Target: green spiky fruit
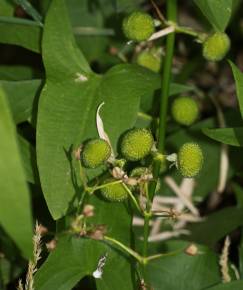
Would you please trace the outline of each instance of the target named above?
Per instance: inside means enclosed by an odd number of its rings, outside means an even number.
[[[188,177],[190,178],[196,176],[200,171],[202,167],[203,161],[203,153],[200,147],[197,143],[188,142],[183,145],[180,149],[177,158],[178,167],[181,173],[184,177]]]
[[[130,174],[130,177],[140,177],[145,174],[148,174],[148,169],[145,167],[137,167],[133,169]]]
[[[184,96],[182,97],[176,98],[172,104],[172,108],[171,109],[172,115],[176,122],[183,125],[189,126],[193,124],[198,117],[199,113],[199,109],[197,103],[193,98]]]
[[[82,160],[85,167],[90,168],[95,168],[107,161],[111,154],[111,150],[110,146],[105,140],[101,139],[93,139],[86,143],[81,153]]]
[[[122,26],[123,27],[123,31],[126,37],[130,40],[139,41],[137,42],[143,41],[149,39],[152,34],[154,33],[155,29],[153,18],[148,14],[143,12],[137,11],[135,11],[129,15],[125,18],[124,18]]]
[[[212,61],[219,61],[223,59],[229,50],[230,48],[230,40],[226,33],[219,32],[215,32],[215,33],[211,35],[207,38],[203,44],[203,55],[207,60]]]
[[[155,53],[154,53],[151,51],[142,51],[137,57],[137,64],[155,72],[159,72],[160,71],[161,63],[161,57]]]
[[[127,199],[128,195],[128,194],[122,183],[117,183],[109,185],[101,189],[101,192],[104,197],[110,201],[119,201],[119,202],[124,200]],[[117,181],[117,180],[113,178],[108,178],[103,184],[110,183]]]
[[[132,161],[137,161],[142,159],[150,153],[154,142],[153,137],[150,131],[146,129],[139,129],[135,128],[128,131],[123,137],[121,143],[121,152],[122,154],[127,160]]]

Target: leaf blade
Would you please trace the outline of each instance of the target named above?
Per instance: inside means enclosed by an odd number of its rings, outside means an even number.
[[[25,257],[30,258],[32,255],[32,221],[28,188],[25,182],[25,178],[19,154],[18,147],[16,140],[16,133],[11,119],[11,115],[3,92],[0,89],[0,137],[1,135],[0,150],[1,159],[0,166],[0,174],[4,181],[0,183],[0,221],[7,232],[15,241]]]
[[[232,70],[236,85],[236,93],[238,100],[239,105],[242,118],[243,118],[243,74],[237,67],[233,62],[229,61]]]
[[[206,128],[202,130],[204,134],[211,138],[212,139],[225,144],[233,146],[243,146],[243,127],[239,127],[237,128],[226,128],[212,129],[208,129]]]
[[[14,17],[0,17],[0,43],[15,45],[21,46],[34,52],[39,53],[41,52],[41,38],[42,30],[40,26],[36,22],[28,20],[24,20]]]
[[[214,29],[219,31],[224,32],[225,28],[226,28],[231,16],[233,4],[232,6],[232,0],[213,0],[215,1],[207,0],[194,0],[195,4],[199,7],[201,11],[211,24],[214,28]]]

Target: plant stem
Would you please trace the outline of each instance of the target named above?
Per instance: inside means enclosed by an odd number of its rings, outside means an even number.
[[[129,196],[133,202],[138,211],[142,214],[143,214],[143,212],[136,199],[130,190],[125,183],[122,183],[123,186],[127,192]]]
[[[172,64],[174,49],[175,37],[175,33],[172,33],[167,36],[166,43],[166,56],[164,62],[162,76],[161,92],[160,109],[160,114],[158,144],[158,148],[159,152],[164,153],[165,144],[166,126],[167,115],[168,105],[168,101],[170,85],[171,75]],[[160,161],[155,161],[154,165],[153,170],[154,181],[151,182],[149,193],[150,201],[152,202],[155,192],[157,181],[159,175],[160,167]],[[167,2],[167,16],[168,20],[176,23],[177,5],[177,0],[171,0]]]
[[[110,183],[105,183],[101,185],[97,186],[94,186],[94,188],[89,188],[89,191],[93,192],[92,193],[98,190],[106,187],[112,185],[118,184],[124,182],[121,180],[115,180],[117,181],[108,182]]]
[[[175,33],[172,33],[167,36],[166,41],[166,56],[164,59],[164,63],[162,75],[162,86],[161,93],[160,110],[160,114],[159,133],[158,148],[161,153],[163,153],[165,144],[166,123],[167,113],[168,101],[170,84],[171,76],[171,72],[173,56],[174,51]],[[177,5],[176,0],[169,0],[171,1],[167,1],[167,17],[169,21],[173,21],[176,22],[176,11]]]
[[[118,246],[126,252],[132,256],[141,264],[145,263],[144,262],[144,258],[141,256],[136,252],[130,248],[124,245],[124,244],[117,240],[108,236],[104,236],[104,240],[109,241],[109,242]]]
[[[144,239],[143,244],[143,256],[146,257],[148,248],[148,243],[149,231],[149,227],[150,215],[145,212],[144,217],[144,222],[143,239]]]
[[[85,191],[87,188],[87,179],[86,175],[84,171],[84,169],[81,163],[81,161],[79,161],[79,168],[80,178],[83,185]]]
[[[172,64],[174,50],[175,36],[174,32],[167,35],[166,42],[166,55],[164,58],[163,70],[162,74],[161,95],[160,105],[159,128],[158,148],[159,152],[164,153],[165,143],[166,126],[167,112],[169,92],[171,76],[171,72]],[[144,226],[143,254],[146,258],[147,254],[149,229],[149,223],[151,216],[151,208],[155,192],[160,169],[160,161],[154,161],[153,170],[153,176],[154,178],[150,185],[149,190],[149,197],[147,201],[146,209],[147,215],[145,213]],[[177,0],[170,0],[166,2],[167,6],[167,20],[176,23],[177,7]]]
[[[167,253],[163,253],[150,256],[145,259],[145,263],[146,263],[152,260],[158,259],[162,257],[164,257],[173,256],[183,252],[184,250],[184,248],[180,249],[179,249],[172,252]]]

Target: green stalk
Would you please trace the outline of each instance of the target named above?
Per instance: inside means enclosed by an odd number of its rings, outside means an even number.
[[[169,90],[170,86],[171,76],[172,64],[174,49],[175,37],[175,33],[169,33],[166,38],[166,54],[164,58],[163,68],[162,75],[161,94],[160,105],[159,128],[158,148],[159,152],[164,153],[165,146],[166,124],[168,105]],[[154,178],[150,185],[149,190],[149,198],[146,206],[147,216],[145,215],[144,225],[144,229],[143,254],[146,258],[147,254],[148,243],[149,227],[149,221],[151,217],[150,212],[154,196],[160,169],[160,161],[155,161],[153,167],[153,174]],[[177,9],[177,0],[166,0],[167,8],[167,20],[176,23]]]
[[[175,34],[176,33],[172,33],[167,36],[166,41],[166,55],[164,59],[164,62],[162,76],[162,87],[161,91],[160,112],[159,135],[158,145],[158,149],[162,154],[164,151],[165,144],[166,124],[167,112],[169,92],[171,76],[172,63],[174,50]],[[176,22],[177,6],[177,1],[175,0],[170,0],[166,2],[167,4],[167,19],[170,21]]]
[[[122,249],[127,253],[133,257],[141,264],[145,263],[144,262],[144,258],[142,257],[136,252],[130,248],[124,245],[124,244],[117,240],[108,236],[104,236],[104,240],[110,242],[110,243],[115,245]]]

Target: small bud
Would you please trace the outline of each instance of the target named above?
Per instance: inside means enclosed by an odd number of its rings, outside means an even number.
[[[198,254],[198,248],[195,244],[191,244],[185,249],[185,253],[191,256],[194,256]]]
[[[53,251],[56,247],[57,245],[57,240],[56,239],[52,239],[52,240],[47,243],[46,242],[46,247],[49,252]]]
[[[121,152],[122,154],[127,160],[132,161],[137,161],[142,159],[148,155],[151,151],[154,142],[153,137],[150,131],[146,129],[130,129],[123,137],[121,143]]]
[[[172,110],[171,108],[172,115],[176,122],[180,123],[178,124],[189,126],[193,124],[198,117],[199,113],[199,110],[197,102],[192,98],[190,97],[178,97],[180,98],[176,98],[172,104]]]
[[[119,167],[114,167],[111,172],[113,177],[116,179],[121,179],[126,175],[124,171]]]
[[[41,224],[39,224],[39,232],[41,236],[42,236],[48,233],[48,231],[47,227],[46,227]]]
[[[104,197],[110,201],[122,201],[128,198],[128,194],[122,183],[116,183],[114,184],[110,184],[105,187],[101,189],[101,192]],[[117,181],[116,179],[110,178],[104,182],[104,184],[109,183],[111,183]]]
[[[190,178],[196,176],[200,171],[202,167],[203,161],[203,153],[199,145],[195,143],[192,143],[188,142],[183,145],[179,150],[177,164],[178,162],[178,167],[182,175],[182,176]]]
[[[151,51],[142,51],[137,57],[137,64],[155,72],[159,72],[160,71],[161,63],[161,58],[158,54],[154,53]]]
[[[93,229],[87,233],[87,236],[95,240],[103,240],[107,230],[106,231],[106,226],[104,225],[98,225]]]
[[[85,144],[83,149],[81,153],[83,163],[85,167],[90,168],[95,168],[101,165],[106,161],[107,161],[111,154],[111,149],[109,145],[105,140],[101,139],[93,139]]]
[[[89,204],[88,204],[86,205],[85,205],[82,213],[84,216],[85,217],[90,217],[94,216],[94,206]]]
[[[145,167],[137,167],[133,169],[130,174],[131,177],[140,177],[146,174],[148,174],[148,169]]]
[[[124,18],[122,26],[124,34],[130,40],[139,41],[137,42],[148,40],[153,33],[154,33],[155,29],[153,18],[148,14],[143,12],[137,11],[132,13],[125,18]]]
[[[219,61],[223,59],[229,50],[230,48],[230,40],[226,33],[219,32],[215,32],[215,33],[211,35],[207,38],[203,44],[203,55],[205,58],[206,59],[210,61]]]

